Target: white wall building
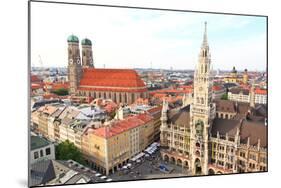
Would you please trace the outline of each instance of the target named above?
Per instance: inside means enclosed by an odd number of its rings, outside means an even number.
[[[41,137],[37,136],[31,136],[31,143],[30,141],[31,146],[30,159],[30,163],[33,164],[39,161],[44,160],[51,160],[55,159],[55,148],[54,144],[49,142],[45,139]]]
[[[232,101],[242,102],[249,103],[250,103],[250,94],[249,90],[245,89],[237,88],[232,88],[234,89],[230,89],[228,93],[228,99]]]
[[[267,104],[267,93],[265,89],[256,89],[255,91],[255,95],[254,99],[256,104]]]

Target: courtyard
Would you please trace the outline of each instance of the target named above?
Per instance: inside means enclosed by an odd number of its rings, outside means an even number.
[[[158,149],[154,154],[148,156],[148,155],[144,157],[137,162],[131,164],[130,168],[120,169],[116,172],[108,176],[109,177],[115,181],[133,180],[144,179],[155,179],[160,178],[179,177],[190,176],[191,172],[185,168],[184,167],[169,163],[161,159],[160,153]],[[169,172],[165,172],[161,170],[160,171],[159,165],[161,164],[171,170]]]

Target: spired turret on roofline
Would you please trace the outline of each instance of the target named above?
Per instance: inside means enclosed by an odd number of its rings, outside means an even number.
[[[207,39],[207,22],[204,22],[205,26],[203,40],[202,47],[200,48],[209,47]]]

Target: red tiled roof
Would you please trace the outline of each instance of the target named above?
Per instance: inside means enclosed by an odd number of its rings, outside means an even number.
[[[161,106],[155,107],[148,110],[146,111],[151,114],[159,111],[162,111],[162,104]]]
[[[255,94],[266,95],[267,93],[268,92],[264,89],[256,89],[255,92]]]
[[[33,83],[31,85],[31,89],[33,90],[41,88],[43,88],[41,84],[37,84]]]
[[[107,88],[106,86],[104,87],[99,88],[83,87],[79,87],[78,90],[96,91],[109,91],[124,92],[146,92],[147,90],[147,88],[139,89],[122,88]]]
[[[193,87],[193,85],[182,85],[180,86],[179,87],[179,88],[188,89],[192,89]]]
[[[192,90],[194,90],[189,88],[187,89],[182,90],[172,89],[167,89],[157,90],[149,93],[152,95],[156,95],[156,96],[158,95],[158,97],[164,97],[158,94],[162,94],[173,93],[177,94],[190,93],[192,93]]]
[[[58,108],[53,106],[45,105],[47,106],[43,106],[38,109],[38,112],[41,112],[46,113],[50,115],[54,113]]]
[[[61,88],[68,89],[69,88],[69,84],[67,83],[55,83],[52,85],[52,89],[54,90],[61,89]]]
[[[45,99],[58,98],[58,95],[51,93],[49,94],[44,94],[43,97]]]
[[[139,115],[131,116],[130,116],[123,120],[112,123],[111,127],[103,127],[89,131],[96,135],[104,138],[108,138],[119,134],[123,132],[132,128],[134,128],[144,124],[152,120],[153,119],[152,116],[151,116],[147,114],[137,114]]]
[[[212,88],[213,91],[217,91],[222,90],[222,87],[218,86],[219,85],[214,85]]]
[[[164,93],[155,93],[154,96],[153,93],[149,93],[152,94],[153,96],[153,97],[160,98],[165,97],[167,95]]]
[[[37,83],[35,82],[41,82],[43,80],[39,79],[40,78],[36,75],[31,75],[31,83],[35,83],[33,82]]]
[[[82,86],[90,86],[103,87],[101,88],[95,88],[94,90],[100,89],[104,90],[108,87],[113,87],[117,89],[121,89],[132,88],[141,88],[145,87],[145,85],[135,70],[127,69],[106,69],[88,68],[84,68],[83,71],[83,75],[80,81],[80,88],[78,88],[82,90],[86,89],[84,90],[90,89]],[[92,89],[94,88],[89,88]]]

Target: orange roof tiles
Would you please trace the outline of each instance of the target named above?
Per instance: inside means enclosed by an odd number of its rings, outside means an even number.
[[[31,85],[31,89],[33,90],[43,88],[41,84],[37,84],[33,83]]]
[[[38,109],[38,112],[41,112],[46,113],[50,115],[54,113],[58,108],[53,106],[45,105],[47,106],[43,106]]]
[[[148,114],[144,113],[145,114],[139,114],[134,116],[130,116],[123,120],[115,122],[112,123],[111,126],[103,127],[96,129],[91,129],[91,131],[87,133],[92,133],[98,136],[105,138],[109,138],[113,136],[117,135],[132,128],[139,127],[137,126],[143,125],[153,119],[153,117]]]
[[[44,94],[43,97],[45,99],[58,98],[58,95],[51,93],[47,94]]]
[[[213,91],[217,91],[222,90],[222,87],[217,85],[214,85],[212,88]]]
[[[131,88],[132,89],[137,90],[142,88],[144,92],[145,91],[147,90],[144,83],[139,76],[135,70],[127,69],[108,69],[88,68],[84,68],[83,71],[83,75],[80,81],[80,90],[106,90],[104,89],[112,90],[125,91]],[[94,86],[97,88],[89,88],[86,86]],[[87,87],[82,87],[85,86]]]
[[[31,75],[31,81],[30,79],[31,83],[41,82],[43,80],[39,79],[40,78],[36,75]]]
[[[151,114],[159,111],[162,111],[162,104],[161,106],[155,107],[148,110],[146,111]]]
[[[255,94],[266,95],[267,93],[268,92],[264,89],[256,89],[255,92]]]
[[[188,89],[193,89],[193,85],[183,85],[179,86],[179,88]]]
[[[193,91],[193,89],[191,88],[187,88],[183,90],[171,89],[167,89],[157,90],[149,93],[152,95],[155,95],[161,97],[161,94],[174,93],[180,94],[187,93],[192,93]]]
[[[153,95],[152,93],[153,97],[160,98],[164,97],[168,94],[162,93],[156,93]]]
[[[55,83],[52,85],[52,89],[54,90],[61,89],[61,88],[68,89],[69,88],[69,84],[67,83]]]
[[[108,88],[106,86],[99,88],[83,87],[81,87],[77,88],[80,90],[95,91],[109,91],[124,92],[143,92],[147,91],[147,88],[139,89],[122,88]]]

